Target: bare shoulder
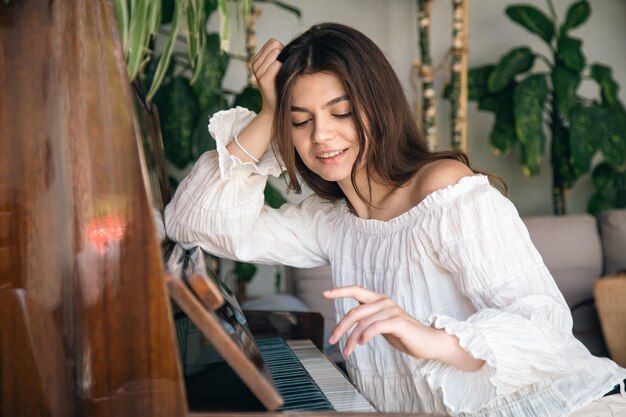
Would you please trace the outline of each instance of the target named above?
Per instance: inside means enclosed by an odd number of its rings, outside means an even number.
[[[459,161],[450,159],[437,160],[426,165],[419,170],[415,178],[415,185],[416,193],[421,200],[433,192],[446,187],[457,183],[461,178],[474,175],[474,172],[466,165]]]

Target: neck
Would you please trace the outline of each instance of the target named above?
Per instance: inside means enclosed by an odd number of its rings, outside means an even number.
[[[365,198],[364,202],[358,195],[357,190],[352,183],[350,178],[338,182],[339,185],[349,202],[353,211],[358,217],[366,219],[374,219],[386,221],[398,216],[412,208],[417,202],[413,192],[413,180],[400,187],[384,183],[377,175],[371,173],[371,186],[368,185],[367,174],[364,172],[356,177],[356,185],[360,193]]]

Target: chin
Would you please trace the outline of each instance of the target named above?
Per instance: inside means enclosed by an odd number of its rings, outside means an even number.
[[[350,172],[346,173],[329,173],[317,172],[317,173],[320,177],[326,181],[331,182],[339,182],[345,180],[350,180],[351,174]]]

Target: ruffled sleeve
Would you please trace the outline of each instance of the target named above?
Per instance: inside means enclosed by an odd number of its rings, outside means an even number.
[[[328,263],[326,252],[326,236],[330,235],[327,228],[334,205],[314,196],[297,205],[288,203],[276,210],[264,205],[264,189],[269,175],[279,176],[283,169],[271,150],[265,153],[258,164],[243,162],[228,152],[226,148],[232,137],[244,128],[255,116],[254,112],[238,107],[217,114],[210,120],[209,129],[217,144],[216,151],[208,151],[200,157],[189,174],[180,184],[174,197],[165,209],[165,225],[168,236],[186,248],[197,246],[220,257],[261,264],[284,264],[299,267],[313,267]]]
[[[223,179],[231,179],[233,175],[246,176],[257,174],[277,177],[282,173],[283,169],[282,165],[277,159],[272,150],[269,148],[261,158],[259,163],[247,162],[243,162],[237,157],[230,154],[226,148],[237,134],[255,118],[256,114],[249,110],[238,106],[234,108],[216,113],[210,120],[208,129],[211,135],[216,141],[216,149],[219,156],[219,166],[221,175]]]
[[[419,360],[420,371],[434,391],[441,390],[445,405],[451,413],[474,412],[499,396],[511,393],[522,387],[568,373],[572,368],[564,352],[572,341],[572,319],[568,308],[559,290],[530,239],[529,235],[513,204],[488,183],[486,177],[478,176],[465,179],[458,184],[435,194],[426,204],[428,208],[423,235],[429,236],[429,251],[435,262],[452,274],[455,283],[475,308],[476,313],[465,319],[436,314],[430,317],[428,324],[458,337],[461,346],[474,357],[485,361],[485,365],[475,372],[464,372],[442,362],[434,360]]]

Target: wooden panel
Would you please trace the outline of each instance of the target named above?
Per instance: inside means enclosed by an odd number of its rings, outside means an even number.
[[[138,124],[112,9],[105,0],[78,1],[11,0],[8,4],[0,2],[0,204],[0,372],[0,415],[63,416],[77,414],[88,416],[182,416],[186,410],[169,303],[162,278],[162,265],[138,150]]]

